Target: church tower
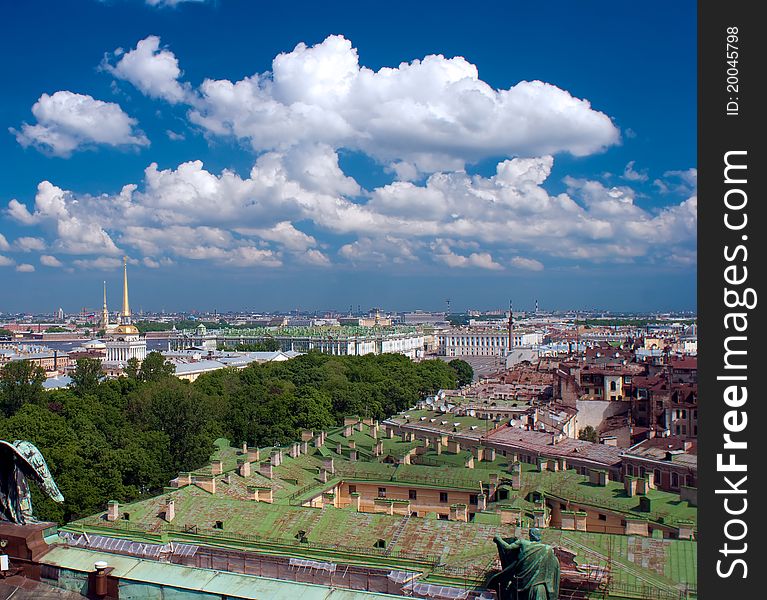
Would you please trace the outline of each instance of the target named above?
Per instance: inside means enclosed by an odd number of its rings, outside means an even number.
[[[103,281],[103,305],[101,319],[101,327],[104,329],[105,333],[109,332],[110,327],[109,318],[109,314],[107,306],[106,281]]]
[[[123,290],[123,304],[118,326],[111,333],[111,339],[106,343],[107,361],[120,363],[124,365],[132,358],[136,358],[141,362],[146,356],[146,338],[140,335],[139,331],[132,323],[129,302],[127,268],[127,257],[124,257]]]

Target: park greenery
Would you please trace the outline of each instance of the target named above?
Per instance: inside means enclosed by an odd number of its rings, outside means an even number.
[[[127,503],[156,493],[181,471],[193,470],[206,464],[218,436],[262,447],[288,443],[300,437],[300,429],[320,429],[339,424],[347,414],[382,419],[414,405],[419,399],[442,388],[454,388],[458,381],[470,376],[464,367],[433,359],[416,363],[401,355],[333,356],[311,352],[288,361],[254,364],[242,370],[224,369],[205,374],[192,383],[174,377],[174,368],[157,352],[150,353],[141,365],[131,361],[125,377],[104,380],[98,360],[79,359],[72,374],[72,385],[66,389],[44,390],[45,373],[28,361],[9,361],[0,371],[0,440],[29,440],[40,449],[66,500],[62,505],[53,503],[32,486],[35,513],[40,519],[65,522],[103,510],[110,499]]]

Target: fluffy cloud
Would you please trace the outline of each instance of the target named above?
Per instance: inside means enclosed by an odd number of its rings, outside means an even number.
[[[485,252],[477,253],[473,253],[467,256],[457,254],[448,250],[440,254],[436,254],[435,258],[450,267],[459,268],[473,267],[492,270],[500,270],[504,268],[501,265],[494,261],[490,253]]]
[[[0,250],[5,251],[9,250],[10,249],[10,245],[7,240],[1,232],[0,234]]]
[[[516,256],[511,259],[511,265],[516,268],[524,270],[535,271],[540,271],[544,269],[544,265],[540,261],[533,259],[525,258],[520,256]]]
[[[80,269],[92,269],[109,270],[113,271],[119,269],[123,266],[123,261],[117,258],[104,257],[100,257],[95,259],[77,259],[73,261],[73,264]]]
[[[16,266],[16,271],[26,273],[35,271],[35,267],[31,264],[25,263],[24,264],[20,264]]]
[[[100,101],[88,95],[77,94],[69,91],[57,91],[53,95],[43,94],[32,107],[32,112],[37,120],[36,124],[23,123],[20,130],[10,129],[20,144],[25,147],[32,146],[54,155],[65,157],[70,156],[74,151],[96,145],[117,146],[146,146],[150,143],[143,133],[134,129],[136,121],[125,113],[118,104]]]
[[[275,267],[292,264],[327,266],[332,260],[363,266],[445,265],[450,268],[540,271],[552,261],[558,264],[644,262],[694,264],[697,220],[697,197],[693,194],[680,203],[649,211],[635,203],[636,192],[629,186],[609,186],[589,179],[564,178],[568,191],[552,196],[544,187],[555,162],[551,156],[499,161],[494,175],[488,177],[460,172],[434,173],[421,184],[399,181],[366,191],[339,169],[337,153],[328,145],[316,145],[260,155],[247,177],[226,170],[215,175],[199,161],[183,163],[174,169],[160,169],[155,163],[146,168],[142,184],[126,184],[118,194],[107,196],[76,195],[43,181],[39,186],[33,211],[15,200],[9,203],[7,214],[21,224],[41,228],[54,235],[48,244],[55,252],[113,257],[124,251],[139,256],[146,266],[155,268],[171,261],[205,261],[224,266]],[[120,261],[101,263],[78,256],[78,267],[106,267]]]
[[[1,255],[0,256],[0,267],[8,266],[12,266],[16,263],[11,259],[5,256]]]
[[[25,205],[14,199],[10,201],[7,214],[20,223],[26,225],[38,225],[53,232],[56,237],[52,247],[57,251],[70,254],[116,254],[120,252],[108,234],[102,227],[99,221],[105,217],[93,211],[106,209],[107,207],[94,206],[92,200],[83,203],[71,194],[47,181],[43,181],[38,185],[34,211],[30,212]],[[101,198],[102,204],[106,204],[106,198]]]
[[[56,268],[64,266],[57,258],[51,255],[40,255],[40,263],[44,266]]]
[[[377,237],[363,237],[351,243],[343,245],[339,250],[338,254],[344,259],[355,265],[362,264],[370,264],[383,266],[400,265],[419,260],[416,252],[423,244],[411,241],[392,235],[382,235]]]
[[[697,188],[697,169],[692,168],[685,170],[671,170],[664,173],[663,179],[656,179],[653,183],[659,190],[663,194],[667,194],[672,193],[684,196],[694,193]]]
[[[593,109],[587,100],[575,98],[564,90],[540,81],[522,81],[507,89],[496,90],[480,79],[477,67],[461,57],[434,55],[374,71],[359,64],[357,50],[343,36],[333,35],[312,47],[300,42],[292,51],[275,56],[271,71],[253,74],[238,81],[207,79],[194,91],[179,81],[180,71],[175,55],[168,49],[160,49],[158,37],[149,35],[113,66],[107,61],[106,68],[116,76],[130,82],[147,95],[190,104],[189,119],[212,135],[232,136],[249,142],[255,151],[283,150],[306,144],[325,144],[334,149],[345,148],[362,151],[385,165],[401,179],[414,179],[421,173],[461,169],[466,165],[489,157],[567,153],[580,156],[596,153],[619,141],[620,133],[607,115]]]
[[[46,247],[46,243],[42,238],[32,237],[20,237],[15,242],[15,248],[23,252],[38,251],[43,251]]]
[[[113,54],[113,58],[120,57],[113,66],[107,56],[102,63],[102,67],[117,78],[130,82],[147,96],[164,99],[171,103],[178,103],[188,98],[190,93],[188,84],[182,85],[178,80],[181,74],[177,59],[173,53],[165,49],[160,49],[160,40],[158,36],[151,35],[138,42],[136,48],[126,53],[121,49],[117,49]]]
[[[648,180],[647,170],[637,171],[634,169],[635,161],[631,161],[627,163],[622,176],[624,180],[635,182],[644,182]]]

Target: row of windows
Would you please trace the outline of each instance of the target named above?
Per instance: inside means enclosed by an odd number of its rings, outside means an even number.
[[[439,492],[439,499],[440,503],[449,503],[449,497],[448,492]],[[478,494],[469,494],[469,503],[472,505],[478,505]],[[417,500],[417,490],[412,489],[408,490],[408,500]],[[378,487],[378,498],[386,498],[387,489],[384,487]],[[349,493],[356,493],[356,485],[349,485]]]
[[[684,424],[676,424],[675,429],[677,435],[687,435],[687,426]],[[696,423],[691,429],[691,433],[693,436],[697,436],[697,430],[698,428]]]
[[[626,471],[629,476],[637,476],[641,478],[645,477],[646,471],[643,465],[635,469],[634,465],[628,464],[626,467]],[[675,472],[671,472],[670,481],[670,487],[674,489],[678,488],[681,480],[679,474]],[[692,488],[695,484],[695,479],[693,475],[687,474],[684,478],[684,484]],[[660,469],[653,469],[654,482],[655,481],[657,487],[661,482],[662,473]]]

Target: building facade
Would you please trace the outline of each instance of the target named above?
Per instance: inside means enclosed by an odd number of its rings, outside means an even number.
[[[501,329],[480,331],[465,329],[439,332],[437,335],[440,354],[446,356],[505,356],[513,348],[537,346],[541,343],[543,337],[541,333],[520,331],[512,333],[512,348],[509,347],[509,332]]]

